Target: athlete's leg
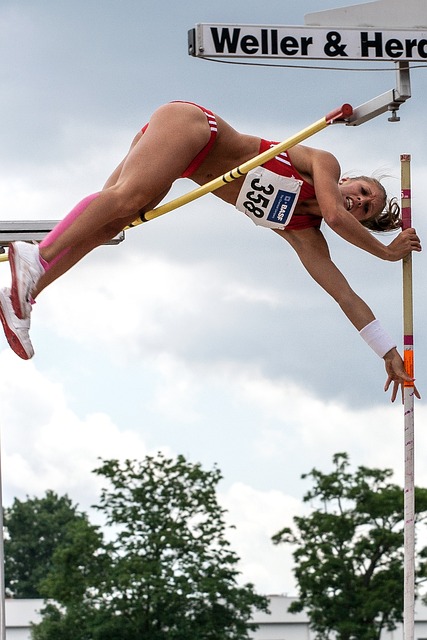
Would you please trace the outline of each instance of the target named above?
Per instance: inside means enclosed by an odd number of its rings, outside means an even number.
[[[35,294],[39,292],[44,288],[73,266],[89,252],[95,248],[109,241],[122,231],[124,227],[134,221],[134,219],[127,222],[119,218],[116,223],[108,224],[98,231],[85,237],[82,242],[66,249],[47,265],[45,274],[43,276],[43,285],[37,287]],[[42,248],[51,244],[61,233],[61,227],[63,231],[84,209],[97,194],[92,195],[94,196],[89,196],[76,206],[64,220],[58,223],[55,227],[42,241],[39,246]],[[126,160],[127,155],[110,176],[104,186],[104,190],[116,184]],[[138,142],[142,134],[139,132],[135,137],[131,145],[129,152]],[[151,206],[156,206],[160,199]]]
[[[153,115],[147,129],[130,151],[124,162],[116,182],[92,198],[85,208],[75,216],[71,216],[69,226],[64,225],[58,235],[53,230],[52,242],[48,241],[40,250],[41,257],[49,263],[65,249],[81,242],[84,237],[99,230],[107,224],[122,218],[126,220],[133,215],[137,216],[139,211],[161,194],[165,193],[210,139],[210,130],[206,117],[198,107],[185,103],[171,103],[160,108]]]
[[[32,298],[35,300],[42,290],[66,272],[90,252],[99,246],[108,242],[123,230],[127,226],[134,222],[136,218],[133,214],[127,220],[122,218],[104,227],[96,233],[89,236],[82,242],[64,251],[61,256],[49,263],[49,267],[39,279],[32,293]],[[166,194],[146,206],[148,211],[154,208]]]
[[[38,292],[71,267],[89,251],[105,241],[105,229],[112,227],[117,230],[110,237],[114,237],[118,231],[135,219],[140,211],[148,208],[149,203],[158,202],[166,194],[174,180],[179,177],[210,139],[211,131],[205,115],[198,107],[185,103],[172,103],[162,107],[154,113],[144,134],[137,136],[127,156],[109,180],[104,190],[81,201],[65,219],[58,224],[40,245],[39,257],[47,270],[59,260],[62,264],[37,287],[37,283],[41,276],[37,257],[26,246],[23,255],[19,255],[18,246],[11,252],[10,261],[12,272],[11,295],[14,309],[19,318],[25,318],[29,312],[29,295]],[[65,261],[66,254],[71,253]]]

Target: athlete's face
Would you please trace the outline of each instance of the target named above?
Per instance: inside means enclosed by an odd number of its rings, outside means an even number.
[[[362,222],[374,217],[381,212],[384,206],[384,195],[380,186],[373,182],[360,178],[354,179],[341,179],[339,186],[343,199],[343,205],[345,209],[355,217],[358,221]]]

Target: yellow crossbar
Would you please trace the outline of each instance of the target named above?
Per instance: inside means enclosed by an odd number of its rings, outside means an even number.
[[[191,202],[208,193],[210,193],[223,186],[243,176],[253,169],[272,159],[280,153],[300,143],[325,128],[330,124],[341,121],[345,122],[353,113],[353,108],[348,104],[344,104],[311,125],[305,128],[298,133],[275,145],[269,149],[219,177],[173,200],[143,214],[143,218],[139,218],[125,229],[129,229],[151,220]],[[7,254],[0,254],[0,262],[8,259]]]
[[[250,171],[270,160],[280,153],[292,147],[327,127],[331,123],[342,120],[343,121],[351,115],[353,110],[350,104],[344,104],[339,108],[292,136],[230,171],[215,179],[169,202],[143,214],[143,218],[139,218],[126,228],[131,228],[145,222],[153,219],[191,202],[208,193],[210,193],[240,177],[246,174]]]

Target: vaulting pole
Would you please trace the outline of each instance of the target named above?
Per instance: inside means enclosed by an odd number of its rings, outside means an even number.
[[[414,471],[414,382],[404,382],[404,535],[404,640],[414,640],[415,579],[415,494]],[[410,252],[403,260],[403,312],[404,358],[405,368],[410,377],[414,377],[413,305],[412,278],[412,256]],[[401,167],[401,197],[402,229],[406,229],[412,226],[411,198],[411,156],[403,153],[400,157]]]

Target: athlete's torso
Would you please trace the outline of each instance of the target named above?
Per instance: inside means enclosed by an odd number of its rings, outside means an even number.
[[[190,178],[200,186],[212,180],[251,159],[276,143],[261,139],[257,137],[239,133],[217,115],[218,131],[215,144],[207,157]],[[320,226],[321,221],[314,188],[294,167],[288,154],[279,154],[279,156],[262,165],[279,175],[293,176],[303,181],[299,199],[292,219],[287,229],[292,230]],[[235,205],[238,196],[243,182],[243,178],[234,181],[212,192],[228,203]]]
[[[311,203],[306,201],[316,201],[316,195],[314,186],[307,181],[303,177],[296,169],[293,165],[287,151],[284,151],[262,165],[264,167],[275,173],[283,176],[296,178],[302,182],[301,188],[296,209],[285,230],[298,230],[313,227],[320,227],[321,221],[321,217],[308,212],[304,212],[304,209],[309,210],[313,207],[309,205],[314,204],[317,210],[317,202]],[[279,143],[261,139],[260,148],[260,154],[268,150]],[[303,205],[304,201],[307,205]]]

